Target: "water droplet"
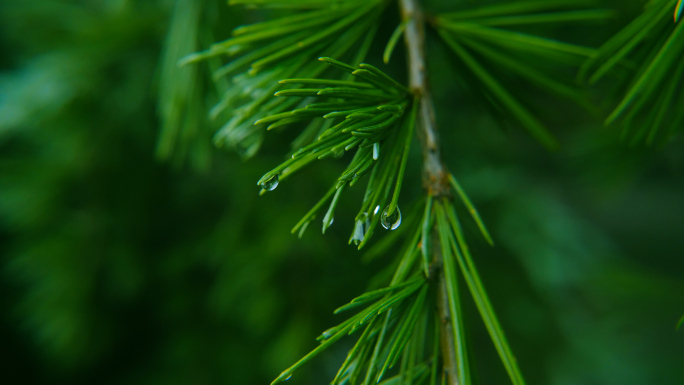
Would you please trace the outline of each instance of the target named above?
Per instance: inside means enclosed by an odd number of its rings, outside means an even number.
[[[365,212],[360,215],[356,221],[354,229],[350,242],[354,242],[355,245],[357,245],[365,239],[365,235],[368,230],[370,226],[370,222],[368,216]]]
[[[380,150],[380,146],[379,142],[375,142],[373,146],[373,159],[376,160],[378,159]]]
[[[381,222],[382,226],[386,229],[393,230],[397,229],[401,223],[401,213],[398,206],[391,215],[388,216],[389,205],[387,206],[383,212],[381,218]]]
[[[364,229],[364,225],[363,221],[357,220],[356,223],[352,237],[351,241],[356,245],[357,245],[364,240],[365,234]]]
[[[261,184],[261,188],[262,188],[267,191],[272,191],[278,186],[279,182],[279,176],[280,175],[276,174]]]
[[[282,381],[287,381],[291,379],[292,378],[292,374],[289,375],[291,376],[289,376]]]
[[[374,215],[376,215],[379,211],[380,207],[379,205],[375,207],[374,211]]]

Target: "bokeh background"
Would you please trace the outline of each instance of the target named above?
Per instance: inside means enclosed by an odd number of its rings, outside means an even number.
[[[189,68],[193,92],[178,92],[169,100],[164,63],[228,36],[231,27],[265,17],[262,13],[227,7],[223,1],[203,0],[194,25],[180,16],[193,1],[151,0],[1,0],[0,5],[0,374],[1,384],[266,384],[315,345],[314,337],[340,320],[331,311],[362,292],[392,259],[391,254],[369,262],[347,242],[362,191],[354,188],[342,200],[335,223],[323,237],[313,225],[301,240],[288,232],[345,166],[344,159],[320,162],[261,198],[255,181],[284,158],[293,133],[270,134],[259,155],[249,161],[211,146],[211,133],[220,122],[210,122],[204,117],[217,95],[204,67]],[[660,147],[631,147],[620,142],[618,131],[601,127],[601,120],[564,101],[540,95],[532,101],[534,110],[559,138],[563,148],[550,154],[517,127],[501,127],[461,83],[452,57],[431,35],[430,60],[446,162],[477,204],[497,243],[492,249],[472,236],[472,246],[481,275],[529,384],[684,384],[684,330],[675,330],[684,309],[684,141],[679,137]],[[505,373],[472,305],[468,317],[479,379],[488,384],[506,383]],[[611,22],[586,29],[551,31],[559,38],[597,46],[624,24],[644,2],[611,2],[618,12]],[[352,341],[347,339],[294,375],[292,384],[329,383]],[[177,124],[196,127],[186,142],[192,144],[170,157],[156,146],[162,127]],[[420,193],[420,156],[416,152],[401,199],[407,207]],[[368,61],[380,65],[379,53],[396,23],[391,9]],[[405,77],[400,47],[387,71],[399,78]],[[179,117],[170,117],[159,105],[160,96],[173,105]],[[592,95],[603,114],[608,110],[600,88]]]

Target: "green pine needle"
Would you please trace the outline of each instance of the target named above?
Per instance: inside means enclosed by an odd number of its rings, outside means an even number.
[[[391,36],[384,51],[383,56],[383,63],[388,64],[392,54],[396,45],[406,28],[408,24],[408,20],[406,20],[399,24]]]
[[[449,180],[452,186],[457,193],[463,203],[466,207],[469,213],[477,225],[486,241],[492,246],[494,246],[494,243],[486,227],[481,219],[477,210],[472,203],[467,195],[458,182],[453,176],[452,174],[449,174]]]

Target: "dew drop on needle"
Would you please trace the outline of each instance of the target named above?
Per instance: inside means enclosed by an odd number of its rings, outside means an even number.
[[[401,213],[398,206],[391,215],[388,215],[389,207],[388,205],[383,212],[381,218],[381,222],[382,226],[386,229],[393,230],[397,229],[401,223]]]
[[[363,213],[356,222],[353,234],[351,240],[353,242],[357,245],[364,240],[366,232],[370,225],[367,213]]]
[[[276,174],[261,184],[261,186],[264,190],[268,191],[272,191],[278,186],[279,182],[279,176],[280,175]]]

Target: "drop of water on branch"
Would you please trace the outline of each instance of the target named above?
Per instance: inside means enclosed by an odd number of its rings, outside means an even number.
[[[357,245],[365,239],[365,235],[370,225],[367,213],[363,213],[361,217],[356,222],[353,234],[351,240],[353,242]]]
[[[401,213],[398,206],[391,215],[388,215],[389,206],[387,206],[383,212],[381,218],[381,222],[382,226],[386,229],[393,230],[397,229],[401,223]]]
[[[279,176],[280,175],[276,174],[269,179],[261,184],[261,186],[264,190],[268,191],[272,191],[278,186],[279,182]]]

